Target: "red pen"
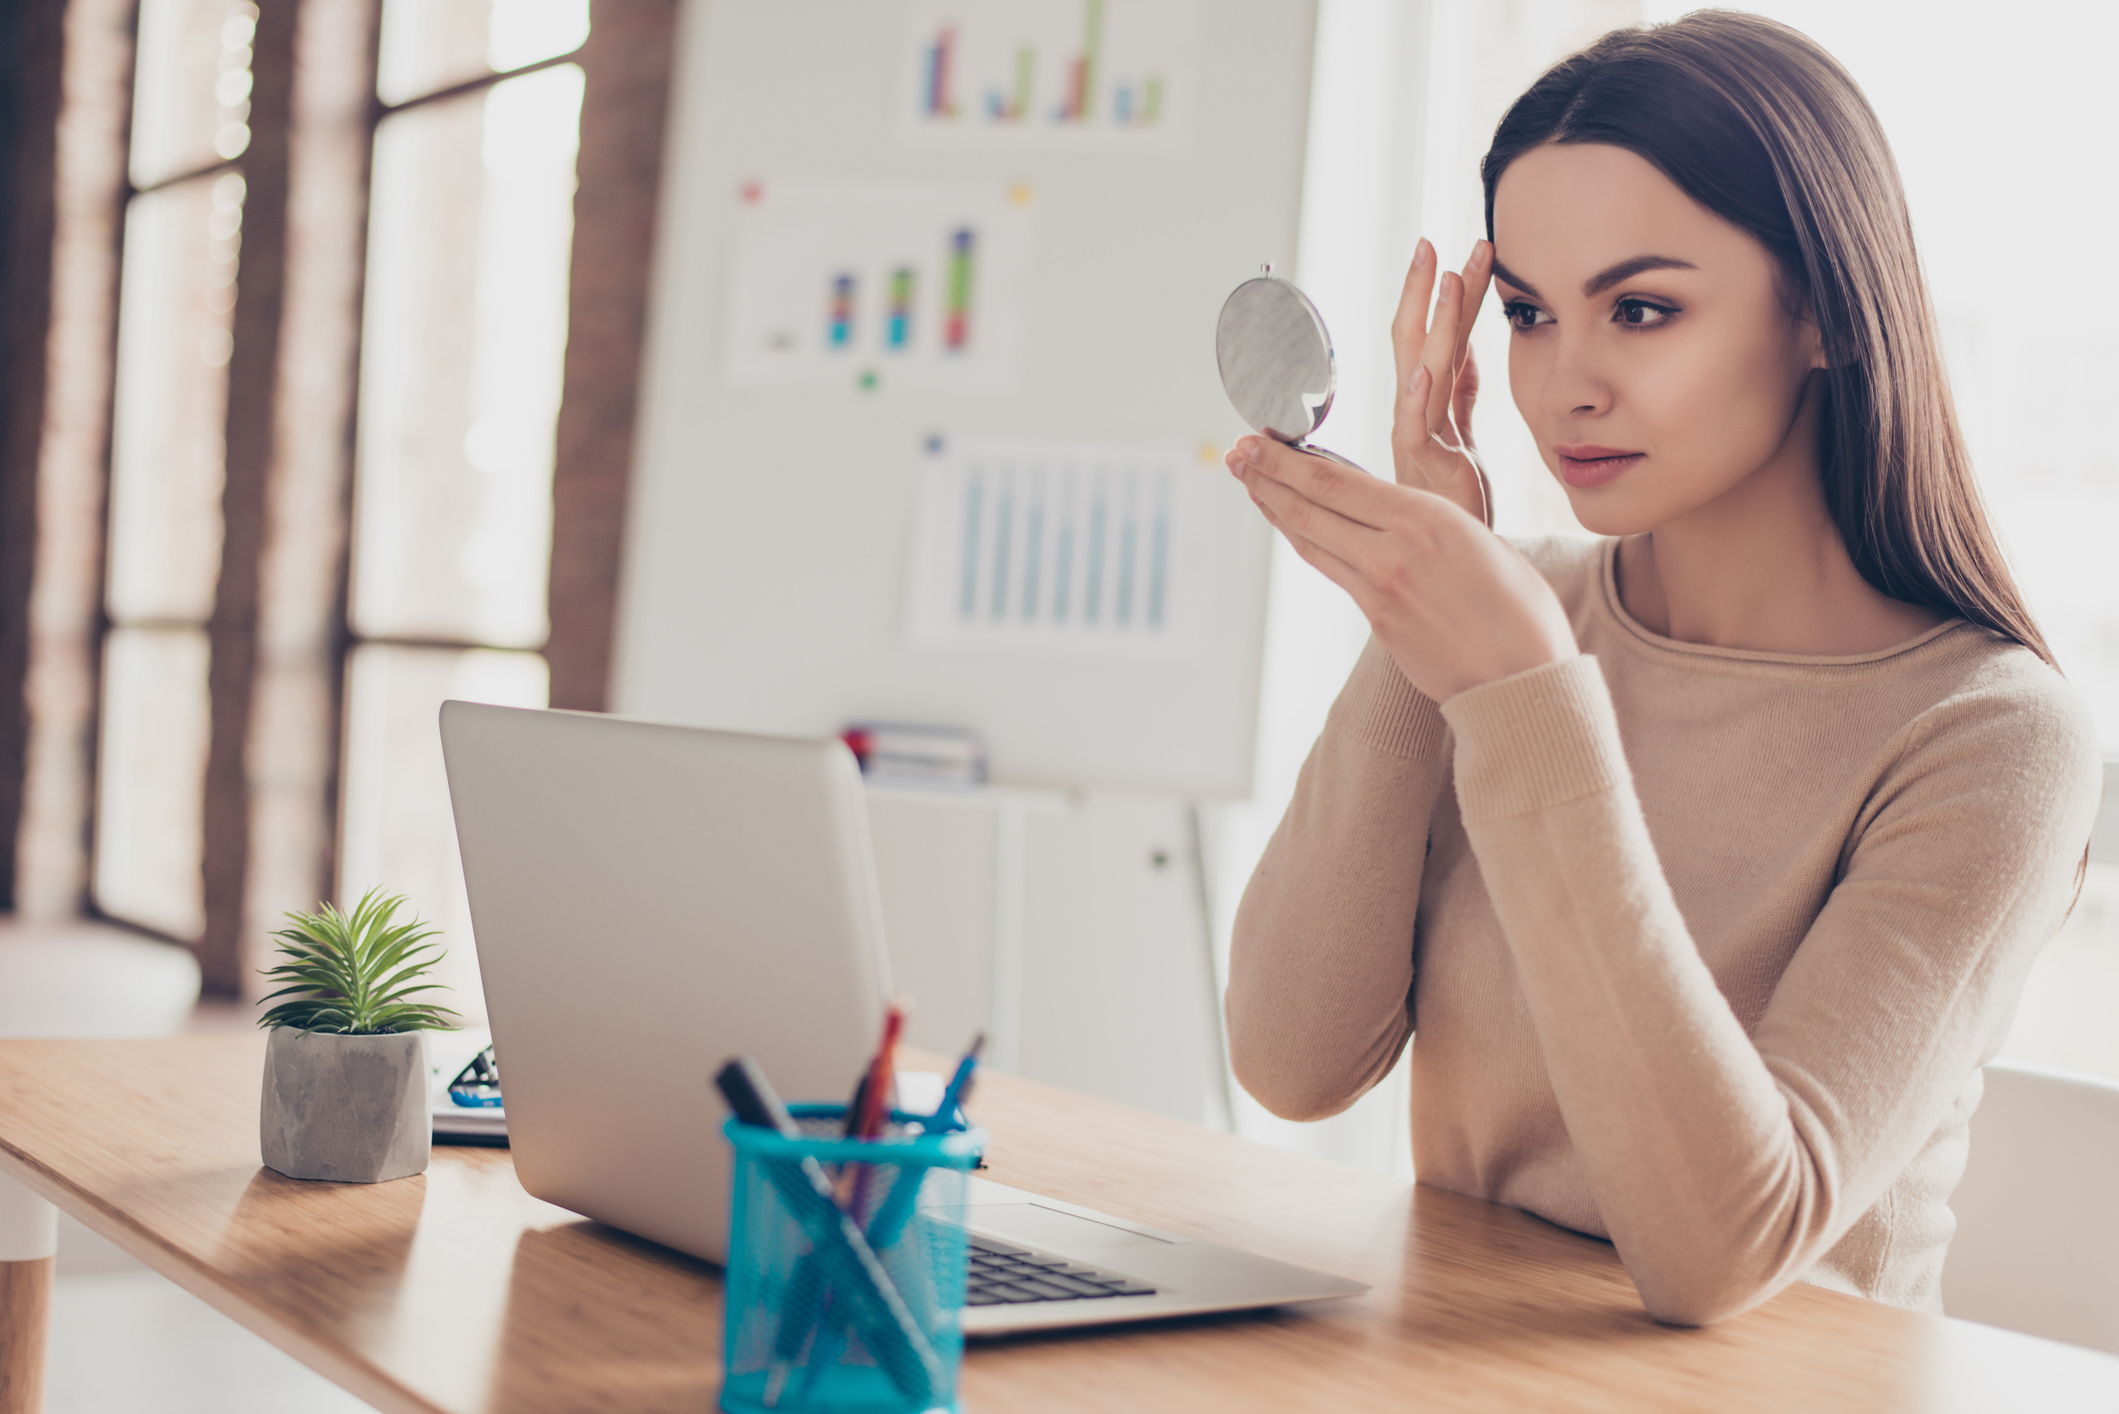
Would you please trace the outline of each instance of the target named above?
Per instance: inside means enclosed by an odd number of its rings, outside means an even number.
[[[853,1137],[872,1140],[880,1133],[888,1114],[888,1107],[895,1076],[895,1050],[904,1022],[904,1011],[894,1002],[886,1012],[882,1038],[867,1074],[866,1089]]]
[[[848,1117],[847,1137],[860,1140],[872,1140],[880,1135],[887,1119],[895,1075],[895,1048],[903,1028],[904,1010],[894,1001],[886,1011],[882,1039],[861,1083]],[[856,1167],[850,1190],[843,1205],[858,1223],[864,1221],[863,1210],[872,1167],[863,1163]]]

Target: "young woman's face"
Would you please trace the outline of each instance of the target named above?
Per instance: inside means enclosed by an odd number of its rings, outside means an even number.
[[[1499,181],[1494,213],[1496,287],[1511,328],[1510,379],[1515,402],[1586,529],[1620,536],[1651,530],[1714,501],[1768,465],[1814,468],[1815,452],[1793,436],[1809,370],[1823,365],[1815,327],[1784,306],[1773,258],[1755,238],[1696,203],[1644,158],[1624,149],[1595,144],[1545,145],[1516,158]]]

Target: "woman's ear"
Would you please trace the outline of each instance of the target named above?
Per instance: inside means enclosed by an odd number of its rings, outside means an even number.
[[[1806,368],[1816,370],[1829,370],[1834,362],[1828,355],[1825,338],[1810,301],[1806,298],[1797,307],[1795,313]]]
[[[1805,369],[1828,370],[1836,365],[1817,317],[1814,301],[1793,275],[1783,267],[1778,273],[1776,284],[1785,310],[1795,322]]]

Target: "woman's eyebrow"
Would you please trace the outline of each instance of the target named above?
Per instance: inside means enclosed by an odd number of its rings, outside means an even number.
[[[1618,262],[1586,281],[1582,287],[1584,296],[1592,298],[1636,275],[1655,269],[1698,269],[1693,263],[1678,258],[1658,255],[1641,255]],[[1535,298],[1541,297],[1535,287],[1495,259],[1492,266],[1492,274],[1496,279],[1512,286]]]
[[[1641,255],[1615,263],[1585,282],[1582,288],[1585,297],[1594,297],[1631,278],[1646,271],[1660,269],[1697,269],[1694,263],[1673,257],[1654,255]]]
[[[1541,297],[1535,287],[1512,272],[1496,258],[1492,263],[1491,272],[1494,278],[1512,286],[1535,298]]]

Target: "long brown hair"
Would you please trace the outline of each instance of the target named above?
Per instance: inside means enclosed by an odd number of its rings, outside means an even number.
[[[1615,31],[1547,71],[1504,115],[1482,165],[1489,240],[1498,181],[1515,157],[1545,143],[1598,143],[1630,150],[1654,165],[1697,202],[1755,237],[1777,258],[1794,305],[1817,322],[1827,351],[1819,451],[1826,503],[1857,569],[1879,592],[1984,626],[2054,663],[1988,522],[1956,417],[1899,175],[1880,124],[1855,82],[1828,53],[1796,30],[1758,16],[1707,10],[1664,25]]]

